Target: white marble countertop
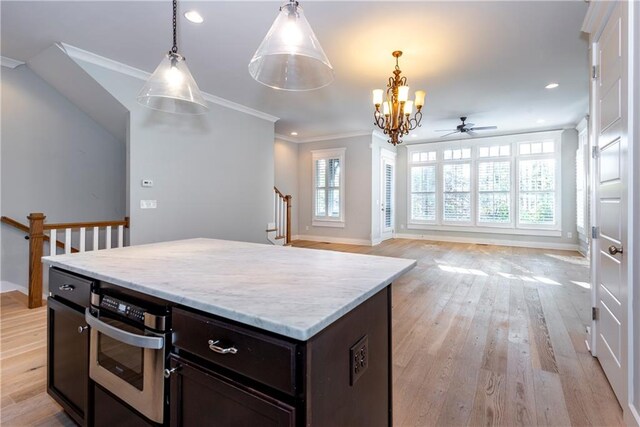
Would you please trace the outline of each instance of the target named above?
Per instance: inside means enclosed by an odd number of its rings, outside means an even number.
[[[176,303],[299,340],[306,340],[319,332],[415,266],[416,260],[375,256],[211,239],[184,240],[42,258],[44,263],[158,297]]]

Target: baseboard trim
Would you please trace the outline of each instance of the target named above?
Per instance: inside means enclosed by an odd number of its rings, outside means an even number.
[[[491,238],[469,237],[450,236],[423,234],[395,233],[394,238],[437,241],[459,243],[484,244],[503,246],[519,247],[545,249],[550,249],[574,251],[578,251],[580,245],[574,244],[542,242],[521,241]]]
[[[8,292],[17,290],[26,295],[28,295],[28,290],[26,286],[22,286],[8,281],[0,281],[0,293]]]
[[[317,242],[344,244],[360,245],[371,246],[371,241],[366,239],[354,239],[348,238],[334,237],[311,235],[298,235],[292,237],[292,240],[305,240]]]

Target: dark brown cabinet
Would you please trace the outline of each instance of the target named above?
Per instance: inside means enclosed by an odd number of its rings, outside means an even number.
[[[47,386],[49,394],[55,399],[78,424],[82,425],[86,424],[86,418],[88,398],[88,363],[89,335],[83,313],[53,298],[49,298],[47,303],[48,307],[48,334],[49,338],[48,355],[48,377]]]
[[[388,286],[308,340],[300,341],[270,333],[183,307],[175,307],[172,313],[173,327],[173,343],[170,361],[170,407],[171,427],[185,427],[209,425],[222,426],[310,426],[319,427],[348,426],[387,427],[392,424],[391,385],[391,341],[390,328],[391,290]]]
[[[293,407],[262,394],[254,390],[178,357],[172,355],[170,367],[175,370],[171,376],[170,389],[170,400],[171,426],[182,427],[213,425],[225,426],[248,427],[260,426],[265,427],[282,427],[295,425],[295,411]]]

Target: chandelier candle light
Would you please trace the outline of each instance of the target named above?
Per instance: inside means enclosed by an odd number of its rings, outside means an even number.
[[[393,72],[394,76],[389,78],[386,93],[386,101],[383,89],[377,89],[373,90],[373,103],[375,107],[374,118],[374,124],[383,130],[384,134],[389,136],[388,142],[395,146],[402,143],[402,137],[408,134],[413,130],[420,126],[422,115],[421,110],[424,105],[425,92],[421,90],[415,92],[415,100],[409,100],[409,89],[406,76],[401,77],[401,71],[398,64],[398,58],[402,55],[402,51],[393,51],[392,56],[397,59],[395,69]],[[415,114],[411,118],[415,106]]]
[[[186,114],[203,114],[208,110],[208,106],[186,64],[184,57],[178,53],[177,40],[177,0],[173,0],[173,46],[155,70],[137,96],[137,100],[140,104],[153,109],[171,113]]]

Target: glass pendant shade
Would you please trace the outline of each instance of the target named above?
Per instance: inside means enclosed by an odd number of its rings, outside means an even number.
[[[188,68],[184,58],[177,53],[169,52],[161,62],[138,94],[137,99],[140,104],[153,109],[178,114],[203,114],[208,110],[208,106]]]
[[[333,69],[319,42],[304,15],[302,8],[295,1],[282,6],[279,13],[269,31],[255,53],[249,64],[249,72],[254,79],[263,84],[273,88],[294,91],[303,91],[321,88],[331,83],[334,78]]]

